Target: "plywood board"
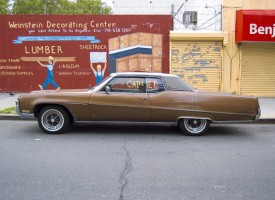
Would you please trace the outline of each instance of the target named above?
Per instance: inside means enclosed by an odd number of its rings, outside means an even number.
[[[161,58],[153,58],[152,61],[152,71],[155,72],[162,72],[161,62]]]
[[[133,72],[138,71],[138,65],[139,61],[138,63],[139,56],[137,55],[132,55],[134,56],[129,56],[129,71]]]
[[[117,64],[117,72],[127,72],[128,70],[128,58],[119,58],[121,59],[117,59],[116,66]]]
[[[120,36],[120,46],[119,44],[120,48],[124,48],[129,47],[130,44],[129,37],[130,39],[129,35],[122,35],[124,36]]]
[[[139,44],[141,45],[152,46],[152,34],[150,33],[139,33]]]
[[[162,57],[162,47],[153,47],[152,52],[152,56],[154,57],[158,57],[156,58]]]
[[[146,55],[142,54],[141,56],[140,54],[140,65],[139,70],[142,71],[146,71],[151,72],[152,64],[152,56],[150,55]]]
[[[133,46],[140,44],[139,43],[139,33],[132,33],[134,34],[130,34],[130,43],[129,41],[130,44],[128,45]]]
[[[119,42],[119,37],[117,37],[109,39],[108,43],[109,49],[109,51],[111,51],[119,49],[119,45],[120,47]]]
[[[160,34],[153,34],[153,42],[152,46],[155,47],[161,47],[162,49],[162,35]]]

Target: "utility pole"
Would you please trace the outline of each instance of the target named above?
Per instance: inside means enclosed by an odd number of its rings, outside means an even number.
[[[172,23],[172,30],[174,30],[174,16],[175,18],[174,13],[174,4],[171,4],[171,9]]]

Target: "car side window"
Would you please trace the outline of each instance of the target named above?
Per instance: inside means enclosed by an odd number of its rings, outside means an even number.
[[[145,93],[146,91],[145,78],[135,77],[115,77],[115,78],[111,80],[108,84],[109,87],[110,85],[111,92],[120,92],[139,93]]]
[[[164,91],[164,86],[162,80],[159,78],[148,78],[146,79],[147,91],[149,93],[154,93]]]

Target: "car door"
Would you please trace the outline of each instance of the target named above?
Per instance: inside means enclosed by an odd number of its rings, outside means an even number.
[[[157,78],[153,77],[155,78],[147,78],[146,82],[147,86],[147,91],[149,95],[151,106],[151,121],[159,122],[163,121],[168,122],[175,122],[178,118],[180,116],[185,116],[185,114],[192,110],[193,106],[193,96],[192,92],[186,91],[176,91],[166,90],[164,89],[164,85],[161,79]]]
[[[89,103],[89,107],[91,115],[92,120],[99,121],[141,121],[146,122],[150,120],[150,102],[147,92],[146,94],[145,78],[139,77],[115,77],[106,85],[110,87],[110,93],[105,92],[105,89],[103,88],[99,91],[91,95]]]

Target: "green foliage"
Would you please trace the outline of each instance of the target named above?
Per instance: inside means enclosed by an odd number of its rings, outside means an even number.
[[[9,6],[9,0],[0,0],[0,14],[8,14],[9,12],[8,8]]]
[[[112,9],[105,4],[106,3],[101,2],[101,0],[77,0],[76,3],[73,4],[74,8],[74,9],[76,12],[80,12],[82,14],[110,14],[111,10]],[[79,13],[74,13],[77,14]]]
[[[16,114],[16,107],[10,107],[2,110],[0,110],[0,114]]]
[[[13,4],[11,13],[14,14],[110,14],[111,12],[111,8],[105,4],[105,3],[100,0],[77,0],[75,1],[67,0],[19,0],[14,0],[14,4]]]

